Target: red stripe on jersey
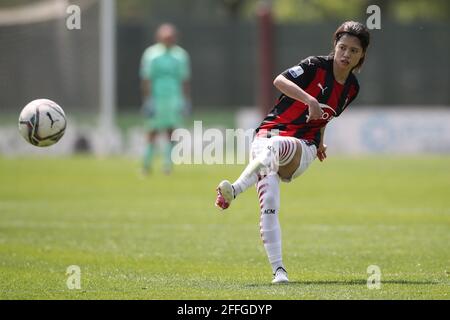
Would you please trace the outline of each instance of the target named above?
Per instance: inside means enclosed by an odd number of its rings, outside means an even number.
[[[299,101],[295,100],[288,109],[277,117],[277,123],[289,123],[293,121],[299,117],[308,107],[307,105]]]
[[[325,83],[326,71],[325,69],[319,68],[316,73],[315,77],[314,78],[309,85],[304,91],[305,91],[315,98],[317,98],[321,92],[321,87],[320,89],[319,84],[323,84]]]

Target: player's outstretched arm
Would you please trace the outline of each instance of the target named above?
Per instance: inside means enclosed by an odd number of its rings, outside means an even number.
[[[275,78],[273,83],[275,87],[281,91],[282,93],[291,98],[303,102],[309,106],[309,116],[307,122],[321,118],[323,112],[316,98],[314,98],[293,82],[288,79],[281,74]]]

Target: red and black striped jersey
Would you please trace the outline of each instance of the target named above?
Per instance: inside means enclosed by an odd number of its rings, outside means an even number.
[[[297,85],[309,94],[317,99],[319,103],[327,106],[322,106],[323,114],[321,119],[306,122],[309,113],[308,106],[304,103],[293,99],[283,94],[279,98],[275,106],[262,122],[256,131],[259,136],[271,131],[276,131],[278,135],[285,136],[292,136],[306,141],[311,144],[315,144],[318,148],[321,138],[321,129],[332,119],[339,116],[356,97],[359,91],[359,85],[357,80],[352,72],[343,85],[336,81],[333,74],[333,57],[329,56],[313,56],[305,59],[295,66],[283,72],[282,75]]]

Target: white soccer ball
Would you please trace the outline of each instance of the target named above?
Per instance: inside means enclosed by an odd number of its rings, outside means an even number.
[[[35,146],[42,147],[50,146],[59,141],[65,132],[67,123],[65,114],[62,108],[56,103],[47,99],[39,99],[31,102],[24,107],[20,114],[19,121],[19,131],[26,141]]]

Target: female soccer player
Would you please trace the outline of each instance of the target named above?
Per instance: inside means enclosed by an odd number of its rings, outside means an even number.
[[[222,181],[217,188],[216,206],[223,210],[228,208],[233,199],[256,183],[261,212],[260,219],[260,233],[274,276],[272,283],[288,282],[287,273],[282,261],[281,232],[278,215],[280,206],[279,185],[280,180],[289,182],[302,174],[317,156],[321,162],[326,158],[326,146],[323,141],[325,128],[329,120],[339,116],[356,97],[359,90],[359,85],[354,73],[360,69],[364,61],[370,38],[369,30],[360,22],[346,21],[336,30],[333,37],[334,48],[329,56],[314,56],[304,59],[300,64],[289,69],[276,77],[274,84],[282,93],[275,106],[257,129],[251,148],[251,161],[238,179],[232,184],[226,180]]]

